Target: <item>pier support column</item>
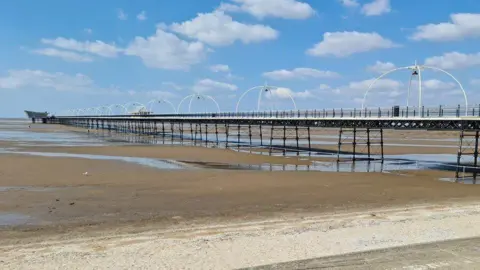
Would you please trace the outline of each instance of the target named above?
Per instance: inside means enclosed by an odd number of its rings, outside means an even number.
[[[383,129],[359,128],[354,127],[352,128],[340,128],[339,133],[337,160],[338,163],[341,159],[340,157],[343,153],[351,155],[351,160],[355,162],[358,160],[380,160],[382,163],[384,159],[383,136]],[[341,148],[347,146],[347,149]]]
[[[479,130],[471,131],[467,131],[463,130],[460,132],[459,147],[457,157],[457,164],[455,176],[457,182],[463,180],[472,180],[473,184],[476,184],[476,180],[478,173],[479,168],[478,164],[478,160],[479,150],[478,152],[480,132]]]

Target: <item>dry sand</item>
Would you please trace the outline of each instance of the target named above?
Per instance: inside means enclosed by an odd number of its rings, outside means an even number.
[[[474,237],[479,235],[477,226],[480,222],[480,205],[451,204],[447,205],[436,204],[404,208],[384,209],[372,209],[365,211],[321,215],[299,218],[279,217],[258,222],[218,224],[190,227],[176,226],[169,229],[152,230],[133,234],[111,231],[107,234],[91,236],[86,235],[67,238],[44,238],[38,242],[21,242],[6,243],[0,247],[0,263],[3,269],[191,269],[231,269],[320,257],[375,249],[462,238]],[[462,257],[457,253],[458,260],[454,262],[445,261],[441,255],[431,256],[427,253],[422,256],[423,261],[429,263],[421,265],[418,259],[414,261],[403,260],[402,269],[460,269],[456,265],[462,264],[465,269],[476,269],[480,263]],[[338,269],[349,266],[349,269],[368,269],[368,262],[342,262],[337,260],[337,264],[329,263],[330,267]],[[453,253],[457,250],[452,246]]]

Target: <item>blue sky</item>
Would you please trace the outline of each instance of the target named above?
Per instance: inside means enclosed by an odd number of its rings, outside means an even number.
[[[3,2],[0,11],[0,33],[3,37],[0,46],[0,116],[23,116],[23,109],[39,110],[59,113],[67,109],[131,102],[147,103],[153,99],[167,100],[176,106],[183,97],[196,93],[217,99],[222,111],[233,111],[240,96],[248,89],[266,83],[276,87],[262,97],[261,109],[292,109],[291,96],[299,109],[318,109],[336,107],[361,107],[363,95],[374,78],[394,67],[410,66],[415,62],[444,69],[458,78],[467,93],[470,104],[480,103],[475,89],[480,85],[480,7],[477,0],[390,0],[325,0],[321,1],[269,0],[178,0],[174,1],[160,0],[129,1],[125,0],[83,1],[48,0],[44,1],[18,0]],[[406,71],[397,71],[376,82],[365,103],[372,107],[406,104],[410,73]],[[448,75],[426,69],[423,73],[424,105],[457,104],[464,102],[461,90]],[[240,110],[253,110],[257,108],[258,91],[252,91],[245,95],[240,104]],[[207,99],[192,101],[192,111],[215,110],[214,103]],[[157,112],[171,112],[172,108],[165,103],[159,103],[152,108]],[[410,104],[418,104],[417,86],[414,79]],[[181,111],[188,111],[188,102],[184,102]]]

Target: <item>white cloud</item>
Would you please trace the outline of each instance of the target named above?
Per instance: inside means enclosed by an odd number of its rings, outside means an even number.
[[[358,1],[356,0],[339,0],[340,3],[345,7],[358,7],[359,5]]]
[[[325,84],[320,84],[318,87],[318,89],[323,90],[331,89],[331,88],[329,85]]]
[[[282,80],[295,79],[318,78],[336,78],[340,76],[338,73],[330,71],[326,71],[310,68],[296,68],[292,70],[285,70],[285,69],[268,72],[263,73],[263,76],[275,80]]]
[[[450,15],[451,22],[445,22],[437,24],[429,24],[418,26],[415,33],[410,38],[414,40],[445,41],[450,41],[459,40],[470,37],[480,37],[480,13],[457,13]]]
[[[457,52],[451,52],[443,54],[442,56],[436,56],[425,59],[425,65],[431,66],[443,69],[457,69],[466,68],[474,66],[480,65],[480,53],[472,54],[465,54]]]
[[[138,14],[137,14],[136,18],[138,19],[136,20],[143,21],[147,20],[147,16],[145,11],[142,11]]]
[[[93,30],[89,28],[85,28],[84,31],[84,32],[88,34],[92,34],[93,32]]]
[[[295,92],[290,89],[290,88],[278,87],[280,88],[271,89],[269,94],[266,95],[267,98],[289,99],[291,98],[291,97],[295,99],[296,98],[302,99],[309,98],[313,97],[313,94],[308,90],[307,90],[300,92]]]
[[[240,76],[235,75],[229,72],[230,73],[227,73],[225,77],[230,80],[236,79],[239,80],[243,80],[244,78]]]
[[[385,91],[392,90],[396,90],[403,86],[403,83],[400,82],[392,79],[378,79],[372,87],[372,91],[375,90],[381,90]],[[353,91],[358,91],[361,93],[365,93],[365,92],[374,81],[376,79],[369,79],[367,80],[350,82],[346,88],[347,89]]]
[[[365,33],[353,31],[354,32],[326,32],[323,36],[323,40],[315,45],[312,49],[307,50],[307,54],[314,56],[325,56],[332,55],[338,57],[345,57],[356,53],[360,53],[379,49],[383,49],[397,47],[395,43],[388,39],[384,38],[376,32],[369,33]]]
[[[216,73],[221,72],[229,72],[230,70],[229,66],[228,65],[220,64],[216,64],[218,65],[214,65],[210,66],[210,69],[211,71]]]
[[[276,30],[268,26],[259,24],[244,24],[234,20],[228,15],[221,11],[215,11],[211,13],[199,13],[194,19],[180,23],[175,23],[170,26],[170,29],[175,32],[214,46],[224,46],[233,44],[237,40],[246,44],[276,39],[279,34]]]
[[[447,82],[441,81],[437,79],[431,79],[429,80],[422,80],[422,88],[423,88],[427,90],[449,90],[454,88],[457,87],[457,84],[452,82]],[[414,84],[418,86],[418,83]]]
[[[480,79],[472,79],[470,82],[471,85],[474,86],[480,86]]]
[[[376,16],[391,12],[390,1],[391,0],[374,0],[371,2],[363,5],[362,9],[362,13],[367,16]]]
[[[121,9],[118,9],[117,14],[117,18],[121,20],[126,20],[128,19],[128,15]]]
[[[197,92],[205,92],[215,90],[223,90],[234,91],[238,89],[237,85],[222,82],[216,81],[209,79],[203,79],[198,81],[197,81],[195,85],[193,86],[193,90]]]
[[[368,94],[365,105],[370,106],[386,106],[396,104],[399,102],[399,97],[406,92],[406,88],[402,82],[390,79],[380,79],[375,82]],[[367,80],[350,82],[348,85],[342,86],[332,90],[336,94],[347,98],[342,102],[346,102],[350,106],[358,106],[362,103],[364,95],[369,87],[375,79],[369,79]]]
[[[367,67],[367,70],[371,72],[382,74],[396,68],[395,64],[394,64],[390,62],[386,62],[376,61],[376,63],[374,65],[370,66]]]
[[[94,42],[87,41],[83,42],[78,41],[73,39],[69,39],[61,37],[54,39],[40,39],[43,44],[51,45],[62,49],[75,51],[89,53],[104,57],[116,57],[121,50],[116,47],[115,44],[108,44],[98,40]]]
[[[259,19],[263,19],[267,17],[273,17],[287,19],[306,19],[314,15],[315,11],[309,4],[295,0],[231,0],[236,4],[223,3],[219,8],[219,10],[230,12],[245,12],[250,14]]]
[[[230,67],[228,65],[220,64],[216,64],[218,65],[213,65],[208,68],[213,72],[218,73],[223,73],[225,74],[225,78],[229,80],[238,79],[243,79],[242,77],[232,74]]]
[[[146,92],[146,95],[152,98],[163,99],[171,99],[176,98],[179,96],[175,94],[167,91],[155,90],[154,91],[150,91]]]
[[[86,55],[81,54],[74,52],[62,50],[60,50],[53,48],[47,48],[43,49],[39,49],[30,51],[35,54],[43,55],[47,56],[56,57],[60,58],[66,61],[73,62],[92,62],[93,60],[92,58]]]
[[[87,76],[79,73],[74,75],[74,76],[59,72],[51,73],[39,70],[31,70],[27,69],[25,70],[12,70],[8,71],[8,75],[4,77],[0,77],[0,88],[7,89],[16,89],[36,87],[41,88],[54,89],[60,91],[76,91],[89,90],[94,86],[94,82]]]
[[[177,84],[173,82],[162,82],[162,85],[170,87],[176,90],[182,90],[183,88],[184,87],[180,86]]]
[[[158,28],[155,34],[146,38],[140,37],[136,37],[124,51],[126,55],[137,56],[141,58],[146,66],[156,68],[175,70],[188,70],[191,66],[200,62],[204,59],[206,52],[205,46],[200,42],[188,42],[180,39],[174,34],[166,32],[160,28]]]

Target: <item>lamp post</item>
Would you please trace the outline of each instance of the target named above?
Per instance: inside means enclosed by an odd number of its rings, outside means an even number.
[[[154,104],[166,103],[167,104],[171,106],[175,114],[177,114],[177,111],[175,107],[172,102],[169,101],[165,99],[153,99],[148,102],[147,102],[146,106],[148,107],[148,111],[152,112],[152,108]],[[150,107],[147,106],[150,104]]]
[[[465,91],[461,83],[457,79],[457,78],[450,73],[440,68],[430,66],[422,65],[418,65],[416,61],[415,64],[411,66],[402,67],[393,69],[382,74],[379,77],[375,78],[369,86],[364,95],[362,102],[362,110],[365,109],[365,105],[366,99],[368,94],[372,88],[379,80],[387,75],[397,71],[404,70],[409,70],[412,72],[411,75],[407,95],[407,107],[409,103],[411,88],[411,83],[413,76],[418,76],[418,102],[419,110],[423,105],[423,100],[422,77],[422,71],[426,69],[434,70],[439,71],[447,75],[455,81],[461,90],[462,90],[465,102],[465,115],[468,115],[468,99]]]
[[[281,88],[281,87],[274,86],[270,86],[266,84],[262,86],[256,86],[249,89],[244,92],[239,98],[236,105],[236,112],[238,112],[240,103],[247,93],[248,93],[255,90],[259,90],[259,93],[257,101],[257,111],[260,111],[260,108],[262,93],[272,93],[272,90],[277,90]],[[291,100],[295,110],[297,110],[297,106],[295,101],[293,97],[290,93],[286,92],[287,95],[290,99]]]
[[[218,103],[213,97],[209,95],[205,95],[198,93],[193,93],[195,94],[188,95],[183,98],[179,103],[178,107],[177,108],[177,113],[181,112],[180,111],[181,106],[185,100],[186,101],[189,97],[190,98],[188,110],[188,113],[191,113],[191,105],[193,100],[195,99],[199,100],[201,99],[205,100],[209,99],[210,100],[216,105],[218,114],[220,111],[220,107]]]

